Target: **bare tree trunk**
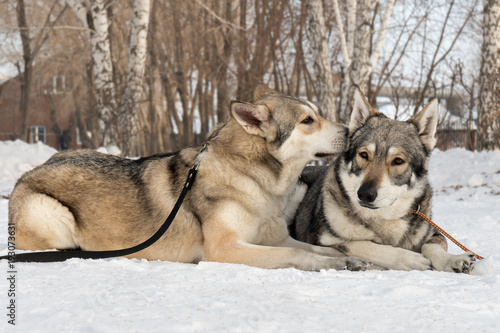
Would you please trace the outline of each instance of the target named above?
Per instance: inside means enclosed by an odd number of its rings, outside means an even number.
[[[26,12],[24,0],[17,0],[17,14],[18,24],[23,51],[24,68],[21,78],[21,92],[20,101],[21,123],[20,135],[22,139],[28,142],[30,137],[28,125],[29,113],[29,100],[31,91],[32,75],[32,66],[34,59],[49,36],[50,30],[59,20],[67,8],[65,7],[61,10],[54,20],[50,21],[53,16],[53,12],[59,1],[55,0],[46,17],[43,27],[38,35],[34,38],[30,36],[29,29],[26,18]],[[19,64],[18,67],[19,72],[21,75],[21,69]]]
[[[56,135],[59,141],[60,136],[62,132],[61,128],[57,122],[56,111],[56,107],[53,99],[51,95],[49,94],[45,94],[46,99],[49,101],[50,109],[50,116],[51,126],[53,131]]]
[[[159,81],[158,58],[156,50],[157,40],[157,18],[156,14],[158,9],[158,1],[153,1],[150,14],[150,19],[147,38],[148,57],[148,62],[146,76],[146,81],[148,89],[149,113],[148,118],[150,133],[149,138],[148,155],[165,151],[165,142],[162,133],[162,127],[165,123],[160,115],[158,111],[159,100],[161,85]]]
[[[93,69],[92,62],[90,59],[86,66],[86,80],[85,82],[88,105],[85,113],[86,115],[85,120],[82,116],[82,123],[85,127],[90,133],[89,140],[90,138],[91,148],[96,149],[100,146],[100,124],[99,115],[95,107],[97,104],[97,95],[95,89],[95,85],[93,81]],[[73,94],[73,98],[76,110],[81,110],[80,106],[78,103],[78,95]]]
[[[227,73],[232,50],[230,42],[232,36],[230,27],[223,28],[221,23],[221,32],[223,39],[223,51],[221,59],[221,63],[217,71],[216,83],[217,85],[217,123],[225,123],[229,118],[229,94],[227,82]],[[232,22],[232,0],[224,0],[225,8],[225,20],[230,23]]]
[[[291,95],[300,96],[302,84],[301,83],[301,77],[304,77],[304,86],[307,98],[311,100],[312,96],[309,87],[309,75],[307,67],[305,63],[304,54],[303,31],[304,28],[307,24],[306,19],[307,21],[306,3],[301,1],[300,14],[299,12],[298,32],[294,32],[298,24],[293,21],[290,23],[292,24],[291,31],[294,47],[296,51],[294,62],[294,68],[291,76],[288,93]],[[291,13],[295,9],[290,8]]]
[[[82,113],[81,108],[79,103],[80,99],[79,89],[77,88],[72,90],[75,111],[76,125],[79,131],[80,138],[82,142],[82,148],[94,149],[98,147],[96,140],[92,137],[95,135],[91,135],[96,131],[92,131],[92,126],[88,126],[85,118]],[[89,99],[92,100],[94,96],[93,96],[91,92],[88,92]],[[89,117],[91,121],[96,117]]]
[[[238,79],[236,98],[242,100],[250,100],[252,94],[248,92],[248,73],[246,67],[246,63],[245,59],[249,56],[248,43],[246,33],[246,22],[247,0],[240,0],[240,9],[239,24],[242,28],[238,34],[238,51],[236,55],[235,61],[237,65],[237,81]]]
[[[29,108],[29,101],[31,86],[31,82],[32,72],[31,68],[32,60],[32,54],[30,44],[30,39],[29,32],[26,20],[26,13],[24,0],[17,0],[17,13],[18,23],[21,39],[23,49],[24,71],[22,74],[21,85],[20,107],[21,119],[21,124],[20,133],[22,140],[29,142],[29,130],[28,126]]]
[[[465,149],[472,151],[476,150],[476,141],[475,139],[477,131],[473,131],[472,127],[473,121],[473,114],[472,110],[476,109],[476,103],[477,99],[476,94],[476,85],[479,80],[477,75],[473,75],[472,80],[470,80],[470,84],[464,80],[464,72],[463,70],[464,64],[459,60],[455,68],[454,74],[452,77],[454,76],[458,83],[465,91],[467,95],[468,101],[465,101],[464,106],[469,111],[468,113],[469,115],[466,121],[466,128]]]
[[[167,125],[164,133],[164,140],[168,143],[167,150],[173,151],[179,149],[181,145],[178,139],[173,142],[170,139],[173,131],[172,118],[174,118],[174,124],[176,125],[179,135],[176,137],[179,138],[181,133],[182,127],[180,127],[180,121],[177,112],[175,104],[175,98],[172,89],[170,79],[165,69],[162,69],[163,74],[160,75],[163,86],[163,89],[167,106],[167,111],[165,115],[167,119]]]
[[[322,115],[333,121],[337,121],[337,116],[335,98],[335,93],[332,78],[332,71],[330,63],[330,58],[326,33],[326,28],[322,0],[307,0],[308,29],[309,39],[313,55],[313,66],[317,82],[316,86],[317,92],[317,103]]]
[[[149,20],[150,4],[150,0],[135,0],[134,7],[134,11],[131,28],[129,52],[129,61],[127,81],[122,106],[120,111],[119,126],[121,136],[122,152],[125,155],[137,154],[137,134],[140,108],[139,101],[141,97],[144,78],[147,50],[147,40]]]
[[[179,136],[182,141],[182,147],[188,147],[191,143],[192,129],[193,127],[190,121],[189,94],[188,87],[188,80],[186,70],[188,70],[185,57],[187,56],[184,51],[184,43],[181,26],[180,17],[182,12],[181,8],[182,4],[178,2],[174,1],[172,5],[174,6],[173,20],[175,45],[175,58],[174,56],[175,70],[174,75],[177,85],[177,90],[180,100],[182,108],[182,122],[177,122],[178,126]],[[177,111],[174,107],[173,113],[177,113]]]
[[[480,79],[479,109],[478,144],[479,150],[496,150],[500,149],[500,133],[499,129],[500,109],[500,0],[484,0],[483,38]]]

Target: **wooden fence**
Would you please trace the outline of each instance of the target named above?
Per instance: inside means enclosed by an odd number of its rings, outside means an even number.
[[[438,130],[436,135],[437,141],[436,149],[437,148],[443,151],[453,148],[465,148],[469,150],[475,150],[477,147],[477,131],[474,129],[469,130],[466,128],[462,128],[458,129],[454,128],[452,129],[442,129]]]

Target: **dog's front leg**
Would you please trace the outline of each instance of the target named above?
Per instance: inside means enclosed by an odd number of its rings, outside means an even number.
[[[447,252],[447,245],[446,240],[443,235],[435,233],[427,243],[422,246],[422,254],[430,260],[434,269],[439,271],[443,271],[461,273],[469,273],[473,270],[475,259],[476,261],[474,254],[468,252],[458,255],[451,254]]]
[[[210,250],[205,248],[204,255],[204,260],[226,263],[234,263],[269,269],[280,268],[296,268],[301,270],[314,271],[318,271],[322,269],[351,270],[365,270],[367,265],[363,260],[344,256],[335,258],[312,253],[301,249],[286,247],[274,247],[250,244],[240,241],[226,242]]]
[[[289,236],[287,236],[284,241],[280,242],[277,246],[284,247],[289,247],[293,248],[300,249],[313,253],[327,256],[332,257],[345,257],[346,255],[334,248],[330,247],[326,247],[313,245],[296,240]]]
[[[352,241],[333,245],[332,245],[342,252],[348,255],[363,258],[375,264],[389,269],[400,270],[426,270],[431,269],[431,261],[419,253],[409,250],[389,245],[378,244],[371,241]]]
[[[333,247],[325,246],[318,246],[298,241],[289,236],[279,246],[286,246],[305,250],[309,252],[327,256],[332,257],[345,257],[348,255],[343,253],[337,249]],[[388,268],[377,265],[372,262],[368,262],[366,269],[369,270],[385,270]],[[354,259],[360,259],[362,258],[348,257]]]
[[[248,235],[240,229],[227,227],[227,224],[221,223],[212,223],[207,220],[203,227],[204,241],[203,253],[204,251],[204,260],[226,263],[234,263],[263,268],[287,268],[291,267],[303,270],[307,270],[318,271],[322,269],[332,269],[341,270],[345,269],[354,270],[366,270],[367,263],[360,259],[343,256],[332,257],[307,251],[303,248],[299,248],[287,246],[265,246],[252,244],[245,240]]]

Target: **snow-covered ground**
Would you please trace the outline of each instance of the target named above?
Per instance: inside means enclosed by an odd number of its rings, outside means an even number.
[[[434,220],[461,242],[486,258],[478,264],[472,275],[425,271],[376,271],[360,272],[338,271],[305,272],[294,269],[267,270],[238,265],[203,262],[197,265],[180,263],[124,259],[94,260],[73,259],[62,263],[16,263],[15,298],[8,296],[10,274],[6,261],[1,262],[0,297],[1,318],[0,331],[37,332],[334,332],[499,332],[500,326],[500,241],[500,152],[478,153],[455,149],[445,152],[435,151],[431,159],[430,174],[434,190]],[[50,157],[56,151],[43,145],[29,145],[19,142],[0,142],[0,197],[10,194],[16,180],[21,174]],[[7,254],[8,199],[0,198],[0,255]],[[10,300],[15,299],[16,326],[8,325]],[[461,249],[450,243],[450,252],[461,253]]]

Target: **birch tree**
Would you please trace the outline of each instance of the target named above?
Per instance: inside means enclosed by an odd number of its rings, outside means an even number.
[[[113,80],[113,69],[110,44],[110,39],[108,30],[109,26],[105,4],[105,0],[89,0],[89,7],[83,0],[67,0],[68,5],[72,8],[75,13],[85,27],[89,28],[89,33],[94,81],[97,95],[97,112],[99,117],[100,129],[100,144],[106,146],[118,144],[117,139],[116,115],[117,105],[115,98],[115,86]]]
[[[136,154],[138,123],[139,123],[140,103],[144,78],[147,50],[147,42],[150,6],[150,0],[135,0],[134,7],[134,11],[131,28],[129,52],[129,60],[127,82],[119,118],[119,126],[121,137],[122,149],[122,153],[126,155]]]
[[[484,0],[483,35],[483,40],[481,54],[480,84],[479,107],[478,145],[480,150],[489,150],[500,149],[500,134],[499,130],[500,108],[500,0]]]
[[[324,116],[333,121],[337,121],[337,116],[335,98],[335,93],[332,78],[332,69],[330,63],[330,59],[323,7],[322,0],[307,0],[306,5],[308,24],[309,41],[313,55],[313,67],[317,82],[316,86],[318,99],[317,103],[320,110]]]
[[[387,0],[385,10],[380,25],[374,47],[372,45],[372,38],[373,32],[371,28],[372,13],[375,6],[379,1],[377,0],[369,0],[349,1],[347,4],[348,9],[347,20],[347,30],[344,34],[344,27],[340,12],[338,0],[334,0],[334,6],[336,21],[339,27],[342,48],[343,66],[343,78],[341,92],[341,100],[339,118],[340,122],[346,122],[350,115],[352,107],[352,102],[355,86],[359,87],[363,93],[367,94],[367,86],[368,78],[378,60],[385,36],[387,25],[393,11],[395,0]]]

